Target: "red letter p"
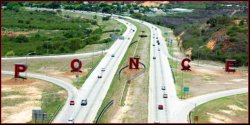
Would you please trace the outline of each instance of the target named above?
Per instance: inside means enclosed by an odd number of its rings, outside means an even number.
[[[20,71],[21,72],[25,72],[27,70],[27,66],[24,64],[17,63],[16,65],[15,63],[15,76],[13,77],[18,78],[23,78],[19,76]]]

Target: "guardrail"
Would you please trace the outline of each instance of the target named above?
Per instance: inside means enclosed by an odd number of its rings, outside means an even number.
[[[171,71],[173,75],[174,80],[174,84],[176,84],[176,81],[175,74],[174,74],[172,66],[170,64]],[[177,72],[176,71],[176,73],[177,73]]]
[[[50,124],[54,119],[55,117],[62,108],[62,105],[60,105],[57,109],[55,113],[53,115],[49,121]]]
[[[113,100],[111,100],[102,110],[100,114],[98,116],[95,122],[95,123],[99,123],[98,122],[106,110],[113,104]]]

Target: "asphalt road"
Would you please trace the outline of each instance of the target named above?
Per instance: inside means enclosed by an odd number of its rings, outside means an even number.
[[[170,66],[168,61],[168,57],[176,60],[181,61],[181,59],[175,58],[170,55],[167,48],[165,40],[162,35],[160,29],[149,23],[128,17],[120,16],[121,17],[133,20],[141,23],[145,25],[150,28],[151,32],[150,66],[150,74],[148,112],[148,123],[157,122],[164,123],[168,122],[175,123],[180,123],[187,122],[188,114],[194,107],[214,99],[237,94],[244,93],[248,92],[247,88],[214,93],[209,94],[196,97],[184,101],[180,101],[177,96],[173,78]],[[73,109],[68,107],[61,111],[63,115],[58,115],[54,122],[66,122],[70,117],[74,118],[76,123],[92,123],[96,115],[109,88],[116,71],[117,70],[121,60],[125,53],[133,37],[136,30],[135,26],[121,19],[116,19],[123,23],[127,26],[127,30],[123,35],[125,38],[125,40],[117,40],[109,50],[108,50],[106,55],[98,65],[93,72],[86,81],[80,90],[78,96],[72,97],[71,95],[71,100],[75,99],[76,103]],[[211,68],[222,69],[223,67],[208,65],[200,64],[200,66],[210,67]],[[87,99],[88,103],[87,106],[81,106],[80,103],[82,99]],[[163,110],[159,110],[158,107],[159,104],[163,105]],[[163,93],[168,94],[168,98],[163,98]],[[111,14],[106,14],[96,13],[102,16]],[[73,12],[84,13],[81,11],[71,11]],[[161,89],[162,86],[165,86],[166,90]],[[160,45],[157,44],[156,40],[159,40]],[[100,70],[105,67],[105,72]],[[102,76],[102,78],[98,78],[98,75]],[[197,65],[197,64],[191,62],[191,64]],[[114,53],[114,57],[110,56]],[[135,30],[134,33],[131,29]],[[117,17],[119,15],[113,15]],[[67,101],[69,101],[69,96]]]
[[[75,123],[91,123],[94,121],[98,111],[102,103],[102,102],[106,95],[111,83],[114,76],[122,59],[125,54],[128,47],[137,29],[134,25],[130,23],[123,20],[117,19],[120,22],[126,25],[127,29],[123,35],[125,39],[124,40],[120,39],[117,40],[111,47],[105,56],[97,66],[92,73],[88,78],[80,89],[78,98],[75,100],[76,104],[76,106],[73,115],[70,117],[73,118]],[[85,106],[80,105],[82,99],[87,99],[87,103],[89,103]],[[105,71],[101,71],[102,68],[105,68]],[[103,77],[98,79],[98,75]],[[114,55],[114,57],[111,56]],[[64,118],[67,119],[69,118]]]
[[[34,56],[16,57],[2,58],[3,61],[8,60],[13,60],[28,59],[45,59],[49,58],[51,59],[62,58],[73,57],[78,58],[91,56],[95,55],[99,55],[103,53],[107,53],[108,50],[105,50],[103,51],[94,52],[86,53],[73,54],[57,55],[41,56]]]
[[[189,112],[191,112],[195,107],[205,103],[212,100],[228,96],[230,96],[238,94],[248,93],[248,88],[243,88],[241,89],[237,89],[224,91],[207,94],[195,97],[182,101],[180,101],[176,102],[176,106],[172,108],[174,108],[174,112],[171,114],[170,121],[168,122],[175,123],[188,123],[189,120],[188,116]]]

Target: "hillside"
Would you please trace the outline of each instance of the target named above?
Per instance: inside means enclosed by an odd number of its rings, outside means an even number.
[[[248,12],[245,4],[239,6],[235,4],[232,7],[222,6],[219,4],[210,3],[206,4],[203,3],[203,8],[201,7],[196,9],[192,12],[186,13],[181,13],[169,14],[165,16],[148,16],[141,14],[136,14],[132,15],[132,17],[140,19],[159,25],[171,28],[174,32],[176,36],[179,36],[180,40],[180,46],[184,53],[191,56],[192,59],[198,59],[196,58],[207,60],[215,60],[225,62],[225,59],[236,59],[239,66],[244,65],[248,65],[248,29],[247,18]],[[197,3],[188,3],[182,2],[180,3],[176,3],[171,7],[176,7],[185,6],[190,9]],[[172,3],[166,5],[168,6]],[[201,4],[200,2],[196,4]]]

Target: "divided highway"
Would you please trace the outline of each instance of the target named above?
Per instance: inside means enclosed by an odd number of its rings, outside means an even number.
[[[134,36],[137,29],[134,25],[124,20],[116,18],[120,17],[141,23],[147,26],[151,31],[150,57],[149,82],[148,117],[148,122],[151,123],[157,122],[164,123],[180,123],[187,122],[188,114],[194,107],[204,103],[208,101],[222,97],[248,92],[247,88],[226,91],[208,94],[192,98],[182,101],[177,97],[176,90],[172,73],[168,58],[180,61],[180,59],[171,56],[168,51],[165,40],[160,29],[152,24],[128,17],[113,15],[112,17],[118,21],[126,25],[127,29],[123,35],[124,39],[117,39],[107,52],[106,50],[106,55],[96,67],[80,89],[79,91],[71,85],[62,81],[50,77],[32,74],[29,73],[28,76],[48,81],[56,84],[64,88],[68,91],[68,97],[65,105],[53,122],[58,123],[72,122],[77,123],[93,123],[100,107],[106,95],[120,63],[126,52]],[[43,57],[28,57],[31,58],[58,58],[55,56],[45,56]],[[60,55],[63,56],[82,56],[85,54],[75,54],[73,55]],[[222,67],[207,65],[201,65],[204,66],[214,68],[222,68]],[[13,72],[2,71],[2,74],[9,74],[13,75]],[[76,102],[74,106],[70,106],[69,103],[71,100]],[[89,13],[85,11],[71,11],[78,13]],[[110,15],[110,14],[95,13],[101,16]],[[21,59],[27,57],[18,57],[16,58],[9,58],[12,59]],[[45,9],[49,11],[53,9]],[[94,52],[97,54],[101,52]],[[84,102],[84,105],[80,105]]]

